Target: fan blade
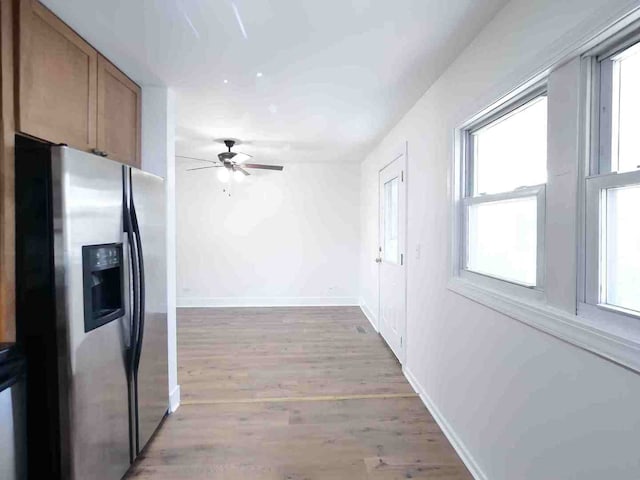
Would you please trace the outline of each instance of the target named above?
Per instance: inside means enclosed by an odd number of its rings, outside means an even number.
[[[273,165],[255,164],[243,164],[243,168],[251,168],[258,169],[273,170],[282,171],[284,167],[282,166]]]
[[[239,164],[244,164],[244,162],[254,157],[252,155],[241,152],[236,152],[237,154],[234,159],[234,163],[235,162]],[[240,157],[236,156],[240,154]]]
[[[217,168],[221,167],[221,165],[212,165],[210,166],[204,167],[200,167],[188,169],[185,171],[191,171],[200,170],[204,169]]]
[[[247,156],[247,157],[252,158],[253,158],[253,156],[249,154],[247,154],[243,152],[236,152],[236,153]]]
[[[251,174],[248,172],[243,168],[239,166],[235,166],[235,170],[242,172],[245,176],[249,176]]]
[[[218,162],[214,160],[210,160],[192,157],[177,155],[176,154],[176,158],[180,158],[192,160],[202,161],[210,163],[218,163]]]

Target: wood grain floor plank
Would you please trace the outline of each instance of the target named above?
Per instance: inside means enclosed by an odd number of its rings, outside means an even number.
[[[435,422],[404,378],[398,362],[358,309],[350,307],[303,308],[180,309],[178,326],[179,372],[183,405],[166,420],[127,477],[132,479],[313,480],[384,480],[397,479],[468,480],[472,478]]]

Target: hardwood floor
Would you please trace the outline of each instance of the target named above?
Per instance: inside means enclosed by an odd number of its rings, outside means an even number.
[[[362,480],[412,479],[459,480],[472,478],[439,428],[403,376],[399,363],[357,307],[310,307],[301,308],[181,309],[178,314],[179,380],[182,392],[182,404],[176,413],[167,418],[127,478],[143,479]]]

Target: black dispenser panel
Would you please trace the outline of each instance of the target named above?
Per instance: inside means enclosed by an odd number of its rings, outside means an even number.
[[[122,243],[85,246],[82,247],[83,260],[84,304],[84,317],[85,333],[124,316],[124,289],[123,252]]]

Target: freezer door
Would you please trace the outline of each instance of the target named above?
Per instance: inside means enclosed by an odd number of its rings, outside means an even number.
[[[165,185],[162,178],[132,168],[131,173],[131,187],[140,233],[144,275],[144,323],[137,380],[138,404],[138,453],[143,449],[158,426],[168,409],[167,321],[166,242]]]
[[[85,333],[83,290],[83,246],[114,243],[123,243],[123,252],[129,251],[123,233],[123,174],[122,165],[97,156],[63,147],[52,148],[52,178],[57,326],[62,337],[59,354],[61,378],[60,382],[63,461],[67,461],[65,478],[76,480],[119,480],[129,468],[129,444],[128,385],[125,367],[125,354],[128,344],[130,324],[128,298],[124,300],[125,310],[124,316]],[[124,291],[128,292],[128,268],[124,273]],[[125,257],[124,261],[125,269],[130,261]]]

